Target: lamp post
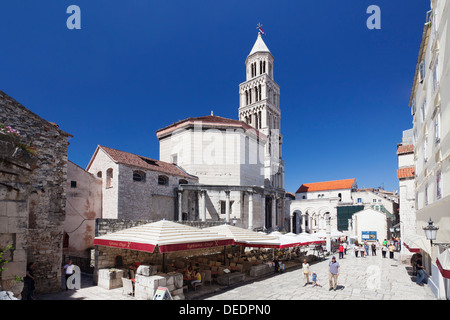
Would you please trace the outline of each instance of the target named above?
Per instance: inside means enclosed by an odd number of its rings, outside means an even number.
[[[430,242],[431,246],[433,245],[432,241],[436,239],[437,230],[440,228],[435,226],[434,227],[433,222],[430,217],[429,221],[428,222],[428,226],[424,227],[423,228],[424,232],[425,230],[426,238],[431,241]]]

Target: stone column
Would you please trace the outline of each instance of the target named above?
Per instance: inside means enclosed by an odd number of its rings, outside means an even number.
[[[266,209],[265,200],[265,196],[264,193],[261,197],[261,209],[262,215],[263,229],[266,229],[265,220],[266,222]]]
[[[207,191],[205,190],[201,190],[202,202],[202,210],[201,221],[206,222],[206,199]]]
[[[290,232],[293,232],[294,228],[293,230],[294,223],[293,218],[294,220],[294,216],[291,212],[290,214]]]
[[[178,193],[178,221],[182,221],[182,200],[183,190],[180,190],[179,188]]]
[[[226,195],[226,211],[225,209],[226,217],[226,223],[229,223],[230,221],[230,191],[228,190],[225,191]]]
[[[272,195],[272,229],[275,230],[276,224],[276,196],[274,195]]]
[[[248,229],[252,230],[253,228],[253,192],[249,192],[249,200],[248,198],[249,204],[249,216]]]

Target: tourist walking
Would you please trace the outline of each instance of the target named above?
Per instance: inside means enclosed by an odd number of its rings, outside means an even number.
[[[373,243],[371,245],[372,252],[372,256],[376,256],[376,245],[377,244]]]
[[[338,278],[340,270],[340,266],[336,259],[334,255],[332,258],[332,260],[329,264],[329,286],[330,286],[329,290],[335,289],[333,290],[336,291]]]
[[[353,248],[353,252],[354,252],[356,259],[358,257],[359,247],[355,244]]]
[[[26,273],[26,277],[25,275],[24,281],[27,286],[27,300],[35,300],[34,295],[35,286],[34,269],[34,264],[33,262],[29,262],[27,266]]]
[[[67,282],[70,276],[71,276],[75,273],[75,269],[73,263],[72,265],[72,260],[69,260],[67,264],[63,267],[63,269],[65,276],[65,286],[67,291],[68,289]]]
[[[382,248],[382,254],[383,258],[386,258],[386,254],[388,250],[387,246],[385,245],[383,245]]]
[[[394,257],[394,253],[396,249],[396,248],[393,242],[391,242],[388,249],[389,249],[390,259],[393,259]]]
[[[318,281],[317,275],[314,271],[312,274],[312,277],[313,287],[318,286],[319,286]]]
[[[304,259],[302,266],[303,275],[304,281],[304,286],[306,286],[309,282],[310,269],[310,265],[307,263],[307,259]]]
[[[344,257],[344,247],[342,243],[341,242],[338,249],[339,251],[339,259],[343,259]]]
[[[369,254],[369,246],[367,242],[367,240],[364,244],[365,254],[367,257]]]
[[[422,263],[422,256],[421,254],[417,254],[416,263],[416,270],[417,272],[416,283],[421,286],[424,286],[423,281],[425,277],[423,264]]]
[[[360,250],[361,257],[364,257],[364,250],[365,252],[364,247],[363,245],[360,245],[359,251]]]

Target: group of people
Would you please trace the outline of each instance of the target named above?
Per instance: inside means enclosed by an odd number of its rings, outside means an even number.
[[[385,258],[388,251],[391,259],[394,259],[394,252],[397,251],[398,242],[390,241],[386,239],[380,243],[378,239],[374,242],[370,243],[367,240],[360,244],[357,242],[350,247],[354,256],[357,257],[359,253],[361,257],[369,256],[369,251],[371,251],[372,256],[377,256],[377,252],[381,249],[382,257]],[[340,271],[340,265],[335,256],[333,256],[328,267],[330,290],[336,290],[337,286],[337,281]],[[318,280],[316,272],[310,272],[310,266],[305,258],[302,266],[302,270],[304,281],[304,286],[310,283],[309,280],[311,275],[313,287],[318,286]],[[347,252],[348,246],[347,242],[344,241],[339,244],[338,250],[339,254],[339,259],[343,259]],[[423,268],[421,262],[413,264],[420,270],[423,274]],[[423,280],[422,275],[418,275],[418,284]]]
[[[388,251],[389,252],[389,256],[392,260],[394,257],[394,252],[397,251],[397,247],[393,241],[387,241],[386,239],[380,244],[378,238],[376,241],[369,244],[366,240],[364,243],[360,244],[357,241],[354,245],[352,249],[355,257],[358,257],[358,253],[362,257],[368,256],[370,250],[372,256],[376,256],[378,251],[381,249],[382,257],[385,258]],[[346,245],[346,243],[341,243],[339,247],[339,258],[343,258],[344,254],[346,250],[340,248]],[[340,254],[342,250],[342,255]]]
[[[336,259],[334,255],[328,266],[329,278],[329,290],[333,290],[336,291],[337,287],[337,282],[340,270],[340,265]],[[318,278],[316,272],[311,272],[309,262],[308,264],[307,259],[304,259],[302,266],[302,270],[304,281],[304,286],[310,283],[309,278],[312,275],[312,287],[320,286],[318,283]]]

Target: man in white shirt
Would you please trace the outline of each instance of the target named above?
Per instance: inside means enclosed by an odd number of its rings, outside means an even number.
[[[68,290],[67,283],[68,278],[74,274],[75,270],[75,266],[73,265],[71,260],[69,260],[67,264],[63,267],[63,269],[65,276],[65,282],[66,290]]]

